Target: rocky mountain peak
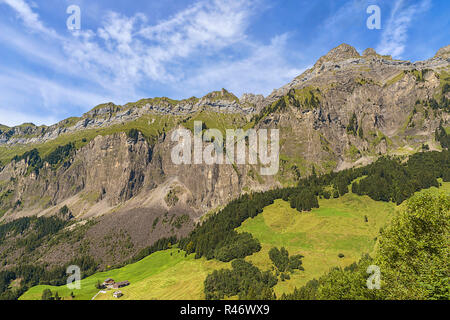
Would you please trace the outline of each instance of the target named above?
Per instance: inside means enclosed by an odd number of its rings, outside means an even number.
[[[450,57],[450,45],[448,45],[444,47],[440,49],[439,49],[435,56],[435,57],[439,57],[443,59],[449,59]]]
[[[374,59],[381,58],[387,60],[392,60],[392,57],[389,55],[381,55],[376,52],[373,48],[367,48],[367,49],[363,51],[362,56],[363,57],[367,59],[368,58]]]
[[[367,48],[367,49],[363,51],[362,56],[366,56],[377,55],[377,52],[372,48]]]
[[[209,93],[203,97],[203,99],[212,100],[224,100],[235,101],[239,101],[239,99],[233,94],[226,90],[227,89],[222,88],[220,91],[214,91]]]
[[[23,124],[19,126],[21,127],[35,127],[37,126],[33,123],[23,123]]]
[[[324,63],[327,62],[337,62],[353,58],[358,58],[362,57],[360,55],[355,48],[347,44],[342,44],[337,47],[331,50],[325,55],[323,56],[316,62],[315,67],[320,66]]]
[[[263,107],[265,100],[264,96],[261,94],[244,93],[239,100],[241,104],[253,105],[258,113]]]
[[[91,110],[83,115],[85,117],[95,117],[99,115],[110,114],[111,114],[120,110],[120,106],[116,105],[112,102],[108,102],[108,103],[101,104],[95,107]]]
[[[246,103],[255,104],[262,103],[264,100],[264,96],[261,94],[244,93],[241,97],[240,100],[242,103]]]

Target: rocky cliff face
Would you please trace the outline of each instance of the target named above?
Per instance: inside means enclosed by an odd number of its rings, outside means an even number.
[[[224,89],[211,93],[200,99],[194,98],[178,101],[165,98],[146,99],[120,107],[111,103],[98,106],[79,118],[71,118],[49,127],[26,124],[14,128],[0,127],[0,153],[10,154],[17,147],[17,153],[75,134],[83,136],[83,132],[98,133],[90,136],[57,166],[45,163],[38,172],[31,170],[29,158],[5,163],[0,170],[0,219],[7,220],[26,215],[41,215],[54,214],[64,205],[68,206],[77,219],[142,209],[156,209],[163,213],[175,207],[186,211],[194,221],[207,212],[220,206],[248,190],[264,190],[280,185],[294,184],[299,177],[310,174],[313,166],[320,171],[338,170],[351,166],[371,162],[381,154],[408,154],[420,150],[425,143],[431,150],[441,147],[434,140],[434,132],[440,124],[449,125],[448,102],[449,64],[448,47],[441,49],[434,58],[421,62],[398,61],[378,54],[372,49],[365,50],[362,56],[350,45],[341,45],[319,59],[313,67],[267,97],[246,93],[240,100]],[[172,131],[202,117],[205,112],[215,114],[224,127],[280,128],[281,141],[281,161],[279,174],[272,177],[259,176],[258,166],[203,165],[176,165],[171,162],[171,151],[174,145],[170,138]],[[158,126],[154,119],[146,121],[149,115],[174,118],[173,122],[157,128],[151,139],[140,132],[136,138],[125,133],[134,122],[144,118],[149,128]]]
[[[30,171],[31,163],[26,159],[9,163],[0,171],[0,181],[4,182],[3,191],[10,190],[14,192],[2,204],[9,210],[3,218],[8,220],[27,215],[42,215],[55,214],[63,206],[68,206],[76,218],[83,219],[101,215],[113,211],[134,208],[158,208],[164,211],[176,206],[189,210],[192,218],[197,219],[204,213],[237,197],[242,191],[243,187],[250,185],[256,189],[267,189],[271,184],[266,179],[257,184],[246,174],[252,168],[241,165],[175,165],[171,158],[171,152],[176,143],[169,138],[171,134],[162,136],[153,146],[139,133],[137,139],[130,138],[126,133],[118,133],[108,136],[98,136],[85,146],[78,150],[62,165],[55,169],[47,163],[38,172]],[[172,202],[167,199],[170,193],[178,200]]]
[[[405,61],[398,61],[378,55],[373,49],[367,49],[361,57],[352,47],[341,45],[319,60],[314,67],[298,77],[294,81],[280,89],[273,92],[266,100],[266,108],[270,108],[280,100],[285,100],[284,107],[262,119],[266,126],[276,125],[282,128],[290,128],[284,131],[285,143],[282,149],[282,153],[308,160],[312,164],[328,158],[333,169],[341,169],[359,163],[371,161],[380,154],[404,154],[420,150],[422,144],[426,144],[431,148],[440,148],[434,141],[433,133],[441,121],[448,125],[448,105],[449,59],[442,56],[445,48],[440,50],[440,54],[434,58],[423,62],[412,63]]]

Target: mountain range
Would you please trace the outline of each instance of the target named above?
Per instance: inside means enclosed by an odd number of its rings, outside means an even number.
[[[299,180],[314,173],[326,173],[366,165],[385,155],[403,157],[422,151],[442,150],[448,140],[450,85],[450,46],[443,47],[430,59],[417,62],[403,61],[380,55],[370,48],[360,54],[350,45],[342,44],[323,56],[308,70],[266,97],[254,94],[245,94],[239,98],[224,89],[210,93],[201,98],[174,100],[165,97],[145,99],[119,106],[111,102],[99,105],[80,117],[72,117],[50,126],[37,126],[27,123],[11,128],[0,124],[0,222],[4,223],[25,217],[57,217],[72,222],[68,239],[53,244],[41,243],[32,250],[14,249],[19,236],[0,241],[0,251],[5,259],[4,269],[29,260],[50,266],[64,264],[80,254],[96,257],[103,267],[123,264],[144,248],[163,238],[187,236],[196,225],[240,195],[296,185]],[[172,132],[180,127],[192,130],[195,120],[200,121],[209,129],[280,129],[280,169],[274,177],[259,175],[259,165],[209,165],[205,164],[175,165],[171,160],[171,150],[175,144],[171,139]]]

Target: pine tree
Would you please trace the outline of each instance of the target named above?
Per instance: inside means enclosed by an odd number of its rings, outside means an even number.
[[[50,289],[45,289],[42,294],[41,300],[54,300],[53,295]]]

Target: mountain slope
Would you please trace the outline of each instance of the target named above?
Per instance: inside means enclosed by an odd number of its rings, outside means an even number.
[[[441,49],[434,58],[421,62],[397,61],[368,49],[361,55],[349,45],[341,45],[319,59],[313,67],[267,97],[248,94],[239,99],[224,89],[196,98],[177,101],[166,98],[145,99],[121,106],[110,103],[99,105],[79,118],[69,118],[49,127],[26,124],[12,128],[0,127],[0,219],[4,222],[27,216],[53,216],[67,209],[73,217],[70,228],[80,231],[81,237],[47,248],[37,248],[32,252],[23,252],[30,261],[59,265],[69,261],[72,256],[56,252],[82,252],[97,257],[101,266],[120,264],[160,238],[175,235],[180,237],[189,233],[202,216],[217,209],[244,193],[295,185],[300,178],[310,175],[313,170],[322,173],[370,163],[382,154],[408,155],[426,148],[439,151],[442,145],[434,138],[437,127],[448,128],[449,114],[448,102],[450,77],[448,47]],[[243,165],[173,165],[170,154],[173,146],[171,135],[174,129],[184,127],[191,129],[194,120],[202,120],[208,128],[279,128],[281,141],[280,172],[272,177],[259,176],[259,166]],[[23,258],[19,255],[8,256],[7,266],[14,266]],[[115,243],[117,254],[112,254],[104,249],[110,243]],[[115,239],[117,234],[123,235],[123,239]],[[128,250],[121,250],[127,242]]]
[[[262,242],[262,251],[246,258],[262,270],[270,269],[272,263],[268,257],[269,248],[285,246],[291,254],[304,254],[303,263],[304,271],[295,271],[287,281],[279,281],[274,289],[279,298],[284,293],[292,293],[295,287],[300,288],[312,279],[317,279],[334,267],[345,267],[357,261],[363,254],[372,252],[380,231],[394,215],[394,211],[402,209],[405,205],[396,206],[391,203],[375,201],[365,196],[359,196],[350,193],[339,199],[321,200],[319,209],[315,209],[308,213],[300,214],[283,201],[279,200],[264,209],[263,213],[252,219],[247,219],[238,230],[242,232],[250,232]],[[20,297],[20,300],[40,300],[44,289],[49,289],[65,299],[71,299],[69,293],[73,292],[76,300],[89,300],[100,291],[94,287],[98,281],[102,282],[110,276],[117,281],[129,280],[131,285],[120,290],[125,294],[120,300],[137,299],[204,299],[203,284],[207,274],[222,268],[230,268],[229,264],[215,260],[195,259],[193,254],[186,257],[184,251],[174,248],[157,252],[136,263],[114,270],[97,273],[81,281],[81,290],[71,290],[64,286],[59,287],[42,285],[33,287]],[[443,192],[450,196],[450,183],[445,181],[440,188],[430,188],[419,193],[432,192],[436,194]],[[112,295],[114,290],[109,290],[96,296],[97,300],[116,300]],[[339,258],[338,253],[343,253],[345,257]],[[365,223],[365,216],[369,219]]]

